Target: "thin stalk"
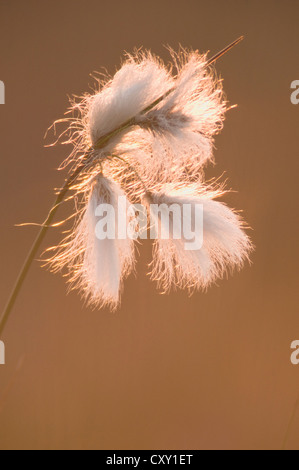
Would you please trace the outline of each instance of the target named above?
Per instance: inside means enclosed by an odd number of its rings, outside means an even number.
[[[244,40],[244,36],[241,36],[233,42],[208,60],[207,64],[208,66],[211,65],[220,58],[228,52],[237,45]]]
[[[84,163],[78,167],[65,183],[63,187],[58,194],[56,199],[45,221],[42,226],[38,235],[32,246],[18,277],[10,297],[7,303],[1,318],[0,325],[0,337],[2,334],[5,326],[8,319],[10,313],[13,307],[31,265],[49,228],[60,205],[63,201],[67,193],[76,179],[84,168]]]
[[[37,253],[53,220],[60,205],[64,200],[66,195],[76,180],[88,163],[85,159],[70,176],[59,193],[34,243],[27,257],[18,277],[9,299],[3,312],[0,322],[0,336],[1,336],[10,314],[19,294],[25,279]],[[100,149],[104,147],[110,139],[134,125],[136,124],[136,118],[133,117],[111,132],[101,137],[90,151]],[[243,40],[243,35],[206,62],[208,67]],[[144,114],[150,111],[166,98],[174,89],[171,89],[166,93],[143,110],[141,114]],[[127,164],[128,164],[125,160],[121,159]],[[145,184],[143,189],[146,189]],[[140,177],[138,178],[142,181]]]

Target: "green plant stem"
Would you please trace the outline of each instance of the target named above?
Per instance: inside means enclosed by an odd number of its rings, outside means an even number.
[[[51,209],[35,241],[34,242],[30,251],[21,270],[6,306],[2,315],[0,322],[0,337],[2,334],[5,326],[7,322],[8,318],[17,298],[27,274],[32,263],[43,241],[49,227],[52,222],[60,204],[62,203],[67,193],[76,179],[84,168],[84,163],[78,167],[65,183],[62,189],[58,194],[54,204]]]
[[[66,195],[77,178],[84,169],[87,162],[84,159],[83,161],[68,179],[58,195],[56,200],[47,217],[29,253],[17,279],[16,283],[0,320],[0,336],[1,336],[12,309],[13,308],[28,272],[35,257],[44,239],[48,229],[54,218],[60,204],[63,202]],[[137,124],[135,116],[133,117],[111,132],[101,137],[90,151],[104,148],[108,141],[120,133]],[[210,59],[208,60],[206,65],[209,66],[243,40],[243,35]],[[144,114],[150,111],[166,98],[175,89],[173,88],[156,100],[142,111],[141,114]],[[146,191],[146,188],[141,178],[137,174],[145,189]],[[124,159],[117,157],[125,163],[129,165]]]

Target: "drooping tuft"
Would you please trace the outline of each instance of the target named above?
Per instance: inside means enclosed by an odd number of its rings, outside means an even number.
[[[60,246],[57,253],[51,261],[55,271],[60,270],[66,267],[68,271],[69,280],[71,287],[79,289],[87,303],[95,307],[110,306],[113,311],[119,304],[124,279],[133,271],[135,262],[134,241],[128,237],[119,238],[118,214],[120,200],[125,201],[125,210],[130,205],[125,194],[117,184],[100,175],[92,184],[87,199],[85,208],[74,230]],[[129,224],[129,212],[125,214],[127,224]],[[96,228],[100,220],[101,227]]]

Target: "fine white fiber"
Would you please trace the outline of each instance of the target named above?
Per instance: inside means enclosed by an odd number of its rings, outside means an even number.
[[[71,287],[79,289],[89,304],[98,307],[109,305],[112,311],[119,306],[124,279],[134,270],[135,256],[134,242],[129,237],[99,240],[96,234],[98,219],[95,214],[96,208],[102,204],[110,204],[118,212],[119,197],[126,197],[127,210],[130,202],[138,204],[146,201],[151,221],[159,235],[154,244],[151,278],[166,292],[172,287],[186,288],[191,291],[195,289],[205,289],[228,272],[241,267],[253,249],[244,222],[238,213],[216,200],[224,192],[206,184],[204,171],[207,163],[214,161],[214,137],[222,128],[228,106],[223,93],[222,81],[216,75],[205,54],[181,49],[178,55],[171,50],[172,65],[166,65],[149,51],[138,51],[131,55],[127,54],[123,63],[113,77],[102,76],[92,93],[71,100],[70,116],[63,120],[68,126],[61,136],[63,143],[73,143],[73,150],[61,167],[70,166],[70,186],[81,210],[74,212],[77,221],[72,232],[60,245],[50,262],[54,270],[68,267]],[[195,245],[201,248],[186,249],[186,238],[173,235],[184,232],[184,224],[194,228],[193,216],[199,204],[203,209],[202,233],[194,229]],[[174,204],[182,210],[182,217],[178,223],[174,217],[170,218],[170,233],[168,239],[164,236],[168,229],[164,224],[169,207]],[[160,214],[154,213],[150,204],[163,205]],[[184,213],[184,207],[189,205],[191,211]],[[126,223],[130,224],[128,209]]]
[[[92,183],[86,206],[75,229],[71,234],[61,245],[58,252],[51,261],[54,270],[60,270],[67,267],[71,287],[79,289],[89,305],[96,307],[109,306],[113,311],[118,307],[124,279],[134,270],[135,257],[134,242],[128,237],[121,239],[117,236],[118,232],[118,205],[121,197],[126,199],[127,210],[129,207],[129,203],[124,193],[118,185],[103,176],[99,176]],[[96,214],[97,208],[108,204],[115,210],[105,215],[107,226],[113,228],[112,238],[99,239],[96,228],[99,218]],[[129,225],[129,210],[126,215]]]
[[[139,165],[144,176],[150,180],[154,177],[166,181],[172,181],[182,170],[197,176],[206,163],[213,160],[213,137],[221,130],[227,107],[222,91],[222,82],[216,78],[211,68],[207,66],[206,56],[195,52],[182,50],[177,56],[171,51],[175,66],[169,68],[149,52],[138,52],[134,55],[128,55],[120,70],[111,78],[107,77],[102,80],[94,94],[84,95],[81,101],[71,100],[71,109],[72,117],[66,119],[70,127],[61,136],[67,135],[65,143],[74,143],[74,150],[63,166],[73,162],[81,163],[80,156],[78,162],[78,154],[86,152],[86,149],[92,149],[94,158],[99,160],[112,155],[116,152],[121,153],[127,152],[129,142],[137,144],[130,152],[131,163]],[[129,120],[133,121],[121,131],[113,132]],[[101,144],[101,139],[110,133],[111,137]],[[156,107],[151,105],[161,98]]]
[[[227,105],[223,98],[221,81],[215,79],[212,72],[206,66],[206,56],[193,52],[189,53],[184,51],[176,56],[172,50],[172,54],[176,64],[177,74],[173,91],[156,107],[148,113],[138,117],[140,125],[148,129],[152,134],[151,152],[147,154],[152,156],[152,165],[158,169],[159,173],[164,169],[164,176],[170,181],[183,170],[188,170],[192,174],[197,175],[201,168],[209,161],[213,161],[213,136],[219,132],[222,128]]]
[[[187,190],[183,186],[176,187],[169,185],[164,192],[147,195],[147,203],[152,204],[159,204],[163,211],[157,215],[151,209],[151,223],[155,225],[158,237],[155,241],[151,275],[152,279],[158,282],[160,288],[167,292],[173,287],[186,288],[190,290],[206,288],[220,278],[229,270],[240,268],[248,257],[252,249],[252,245],[244,230],[244,224],[240,216],[224,204],[214,199],[221,195],[221,191],[212,191],[201,186],[190,186]],[[184,238],[184,226],[198,230],[194,234],[195,241],[203,235],[201,249],[187,250],[186,245],[189,241]],[[201,205],[203,209],[203,221],[200,229],[194,225],[195,205]],[[182,215],[181,219],[174,217],[167,217],[169,210],[174,204],[179,207]],[[170,220],[170,236],[163,240],[163,232],[168,231],[168,226],[162,226]],[[184,204],[192,208],[190,212],[183,212]],[[175,238],[174,233],[183,234],[179,239]]]
[[[99,138],[136,116],[173,86],[173,80],[165,68],[150,53],[144,54],[139,53],[135,56],[128,55],[126,61],[121,68],[99,93],[92,96],[90,100],[89,119],[89,125],[91,140],[95,145]]]

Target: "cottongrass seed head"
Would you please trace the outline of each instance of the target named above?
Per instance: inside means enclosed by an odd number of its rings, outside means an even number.
[[[133,237],[106,239],[97,235],[97,224],[100,220],[98,207],[104,204],[110,204],[117,214],[120,197],[124,199],[128,210],[131,203],[144,203],[148,208],[149,227],[154,224],[159,237],[154,241],[151,276],[163,291],[168,292],[170,288],[205,289],[228,271],[242,266],[253,247],[244,230],[244,223],[238,214],[216,199],[224,193],[204,183],[204,166],[213,160],[214,137],[222,128],[227,105],[223,96],[222,83],[208,64],[207,56],[191,51],[182,50],[177,54],[171,50],[172,66],[165,66],[160,59],[148,52],[139,51],[132,55],[126,55],[123,64],[113,77],[105,77],[97,80],[97,87],[92,94],[86,94],[80,99],[72,99],[68,117],[58,122],[67,122],[67,127],[61,135],[62,143],[73,143],[73,150],[61,168],[69,166],[71,175],[76,174],[76,180],[72,187],[77,201],[76,222],[66,239],[56,248],[55,253],[49,261],[54,271],[67,268],[71,287],[79,289],[87,302],[95,307],[110,306],[113,311],[119,306],[124,279],[135,269],[135,242]],[[203,208],[203,238],[201,249],[186,250],[184,237],[174,237],[173,233],[182,232],[181,224],[187,223],[192,226],[192,213],[197,204]],[[169,218],[170,226],[169,240],[162,236],[164,220],[163,209],[169,214],[169,208],[174,204],[179,207],[189,206],[190,211],[180,219]],[[162,204],[162,211],[158,216],[152,213],[151,204]],[[118,233],[117,220],[111,216],[111,220],[105,219]],[[126,224],[130,223],[129,209],[126,216]]]

